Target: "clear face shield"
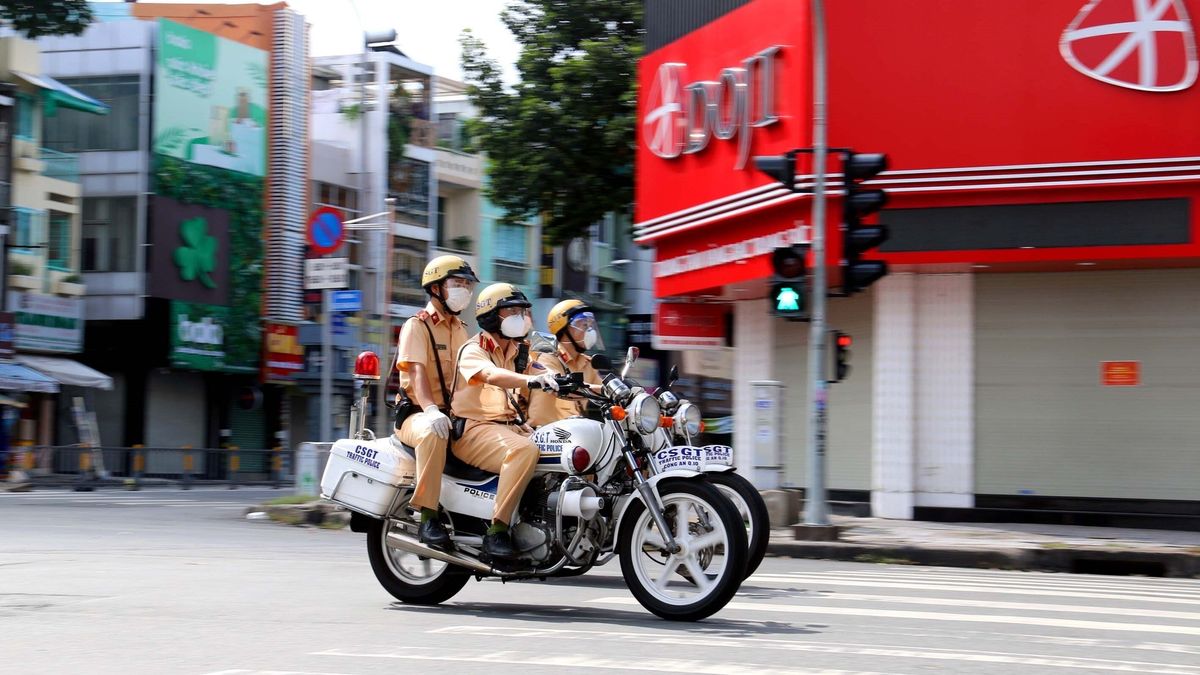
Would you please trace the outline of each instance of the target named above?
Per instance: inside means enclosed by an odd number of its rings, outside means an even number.
[[[598,353],[605,351],[605,347],[595,315],[591,311],[579,313],[572,317],[568,324],[568,333],[574,342],[575,346],[587,352]]]

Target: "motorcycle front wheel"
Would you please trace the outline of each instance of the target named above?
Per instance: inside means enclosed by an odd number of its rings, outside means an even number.
[[[459,592],[470,579],[469,573],[461,567],[389,547],[387,543],[387,532],[400,531],[416,537],[416,524],[405,520],[373,520],[367,534],[368,556],[373,572],[382,586],[397,599],[405,603],[423,605],[436,605],[449,599]]]
[[[631,503],[622,517],[618,547],[623,576],[632,594],[648,610],[666,620],[693,621],[707,617],[723,608],[737,591],[744,576],[747,555],[746,530],[741,517],[731,502],[714,486],[697,480],[670,480],[661,482],[658,487],[667,526],[680,549],[674,552],[669,551],[664,537],[644,503],[638,499]]]
[[[748,546],[748,554],[744,579],[748,579],[757,569],[764,558],[769,541],[770,527],[768,511],[762,496],[754,486],[741,475],[731,472],[707,473],[706,477],[731,501],[740,514],[747,532]]]

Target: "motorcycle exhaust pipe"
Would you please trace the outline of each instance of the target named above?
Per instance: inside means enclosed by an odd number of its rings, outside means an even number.
[[[478,573],[491,575],[498,574],[490,566],[480,561],[451,552],[440,551],[420,543],[417,539],[396,531],[389,531],[387,535],[387,547],[398,549],[417,555],[464,567]]]

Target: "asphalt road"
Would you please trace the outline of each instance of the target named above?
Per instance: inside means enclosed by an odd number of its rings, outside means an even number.
[[[244,520],[244,507],[280,494],[276,490],[213,490],[0,494],[0,673],[228,673],[487,673],[556,674],[589,670],[700,673],[1105,673],[1118,672],[1200,674],[1200,581],[909,567],[769,558],[726,609],[702,623],[676,624],[661,621],[641,608],[624,587],[616,561],[580,579],[551,582],[472,582],[448,604],[430,609],[395,603],[371,576],[361,534]]]

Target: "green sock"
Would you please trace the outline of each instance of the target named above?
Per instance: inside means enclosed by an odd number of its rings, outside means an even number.
[[[424,523],[432,520],[436,520],[438,514],[437,510],[432,509],[428,508],[421,508],[421,522]]]
[[[494,521],[489,527],[485,533],[489,535],[507,532],[508,528],[508,524],[498,521]]]

